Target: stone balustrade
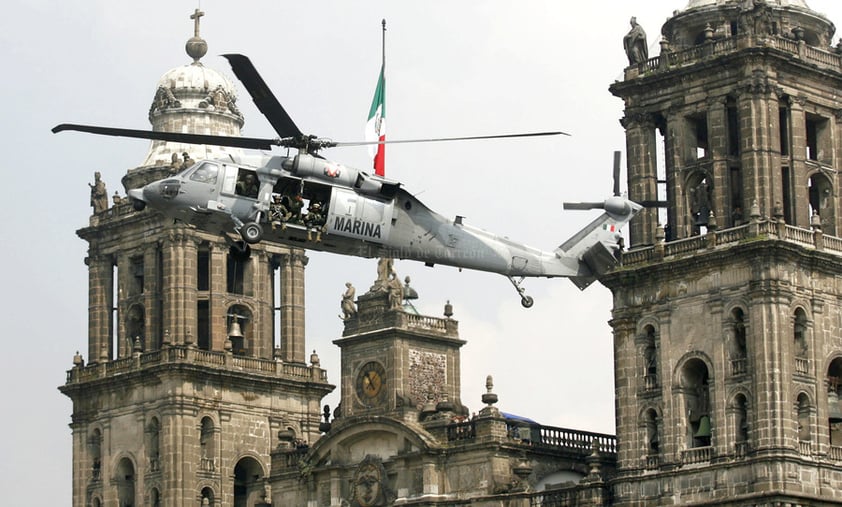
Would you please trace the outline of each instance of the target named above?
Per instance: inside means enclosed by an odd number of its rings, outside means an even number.
[[[674,258],[696,253],[713,248],[729,246],[752,239],[778,239],[833,254],[842,256],[842,238],[825,235],[817,231],[793,226],[773,221],[760,221],[755,223],[743,225],[733,228],[713,231],[701,236],[695,236],[668,242],[662,245],[663,257],[658,252],[658,247],[650,246],[634,249],[623,253],[622,262],[626,267],[657,262],[665,258]]]
[[[631,66],[626,69],[626,75],[627,79],[695,64],[701,61],[734,53],[747,48],[767,48],[771,50],[786,53],[788,58],[796,58],[823,68],[839,69],[842,65],[842,55],[829,49],[821,49],[778,35],[751,35],[745,34],[703,43],[680,51],[662,51],[660,55],[649,59],[636,65]]]
[[[327,382],[327,371],[317,367],[294,363],[285,363],[279,360],[240,356],[227,352],[208,351],[198,349],[193,346],[167,345],[164,348],[110,361],[75,367],[67,371],[67,384],[81,383],[136,371],[159,365],[180,363],[198,365],[240,372],[248,372],[286,378],[304,378],[319,382]]]

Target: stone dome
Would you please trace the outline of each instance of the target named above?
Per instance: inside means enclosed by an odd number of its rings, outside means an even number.
[[[752,0],[689,0],[686,9],[690,9],[708,6],[712,6],[723,5],[727,3],[744,3]],[[786,7],[798,7],[806,9],[810,9],[809,8],[805,0],[765,0],[766,3],[771,6]]]
[[[207,51],[207,44],[199,35],[198,19],[203,14],[198,11],[191,17],[195,23],[195,33],[186,43],[185,49],[192,62],[169,70],[158,81],[148,115],[153,131],[181,132],[239,137],[244,120],[236,104],[237,92],[232,80],[216,70],[206,67],[200,60]],[[184,152],[188,153],[192,159],[243,157],[242,149],[208,145],[198,145],[158,141],[153,141],[141,167],[159,167],[171,164],[174,153],[180,161]]]

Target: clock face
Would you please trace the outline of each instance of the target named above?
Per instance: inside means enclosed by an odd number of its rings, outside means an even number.
[[[358,397],[365,406],[370,407],[379,403],[383,398],[385,391],[385,369],[381,364],[375,361],[369,361],[362,366],[357,376],[356,389]]]

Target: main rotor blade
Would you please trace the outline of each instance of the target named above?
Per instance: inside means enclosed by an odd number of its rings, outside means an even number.
[[[52,132],[56,133],[69,130],[110,136],[147,139],[181,143],[224,146],[251,149],[269,150],[274,146],[284,146],[284,141],[280,139],[270,139],[197,134],[140,130],[72,124],[61,124],[53,127]]]
[[[333,145],[338,147],[382,144],[392,144],[415,143],[434,142],[457,141],[470,140],[493,139],[509,138],[530,137],[558,135],[562,135],[571,136],[568,133],[559,131],[549,132],[525,133],[493,135],[456,137],[437,138],[398,140],[372,141],[350,142],[337,142]]]
[[[300,138],[302,133],[279,102],[251,62],[246,56],[238,54],[225,54],[221,55],[228,60],[236,76],[243,84],[259,110],[267,119],[281,138],[289,137]]]
[[[604,202],[564,202],[563,205],[563,209],[568,210],[584,210],[599,209],[603,209],[605,206]]]

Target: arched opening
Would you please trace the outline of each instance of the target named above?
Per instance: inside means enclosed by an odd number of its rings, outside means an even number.
[[[132,461],[125,457],[118,462],[115,472],[115,480],[117,487],[118,502],[119,507],[133,507],[136,505],[135,500],[135,469]]]
[[[729,340],[728,349],[731,362],[731,373],[737,375],[746,373],[747,369],[746,320],[744,311],[740,308],[735,308],[731,311],[729,322],[727,323],[728,329],[727,333]]]
[[[689,203],[691,232],[691,235],[696,235],[703,234],[707,232],[710,217],[712,210],[712,196],[713,188],[709,175],[702,173],[689,181],[687,195]]]
[[[644,412],[644,422],[646,434],[646,452],[648,456],[657,456],[660,452],[660,424],[657,412],[651,408]]]
[[[709,373],[706,364],[698,358],[694,358],[687,361],[681,371],[681,385],[684,397],[687,428],[686,426],[688,447],[703,447],[711,445],[711,419],[709,397]]]
[[[798,427],[798,440],[802,443],[811,441],[811,404],[808,395],[802,392],[798,395],[796,404]]]
[[[655,331],[654,326],[648,325],[644,329],[644,351],[643,355],[645,364],[644,369],[644,374],[645,384],[647,388],[652,388],[658,385],[658,355]]]
[[[101,451],[102,435],[99,429],[94,429],[94,430],[89,438],[88,444],[91,461],[91,474],[92,480],[96,481],[101,479],[102,450]]]
[[[127,337],[132,344],[137,338],[140,342],[142,350],[146,350],[145,337],[145,311],[142,304],[134,304],[129,309],[127,313],[126,324],[126,329]]]
[[[833,206],[833,187],[831,181],[822,173],[815,173],[810,178],[808,183],[809,209],[810,216],[817,215],[821,218],[822,228],[826,234],[834,234],[832,204]]]
[[[805,312],[802,308],[796,308],[793,320],[793,328],[794,350],[796,358],[807,359],[809,347],[807,337],[807,316]]]
[[[157,488],[151,488],[149,496],[149,503],[151,507],[161,507],[160,493]]]
[[[147,438],[146,448],[147,450],[147,457],[149,464],[149,472],[156,472],[160,470],[160,423],[156,416],[152,418],[147,426],[146,434]]]
[[[250,309],[243,305],[232,305],[228,310],[227,314],[228,328],[228,338],[231,344],[231,349],[234,354],[241,355],[255,355],[254,329],[253,322],[252,313]]]
[[[828,402],[827,414],[830,445],[836,447],[842,446],[842,406],[840,406],[840,379],[842,379],[842,358],[838,357],[833,360],[828,368],[827,376]]]
[[[735,441],[735,451],[738,456],[745,456],[748,448],[749,436],[748,402],[744,394],[740,393],[734,397],[732,407],[734,420],[733,418],[735,434],[734,443]]]
[[[210,417],[203,417],[201,421],[200,434],[200,470],[207,471],[215,471],[215,455],[216,457],[214,423]]]
[[[262,500],[262,496],[264,491],[263,484],[263,470],[261,466],[254,458],[248,457],[244,457],[238,461],[234,469],[234,507],[244,507],[251,506]]]
[[[214,492],[210,487],[206,487],[201,490],[201,506],[210,506],[214,505]]]

